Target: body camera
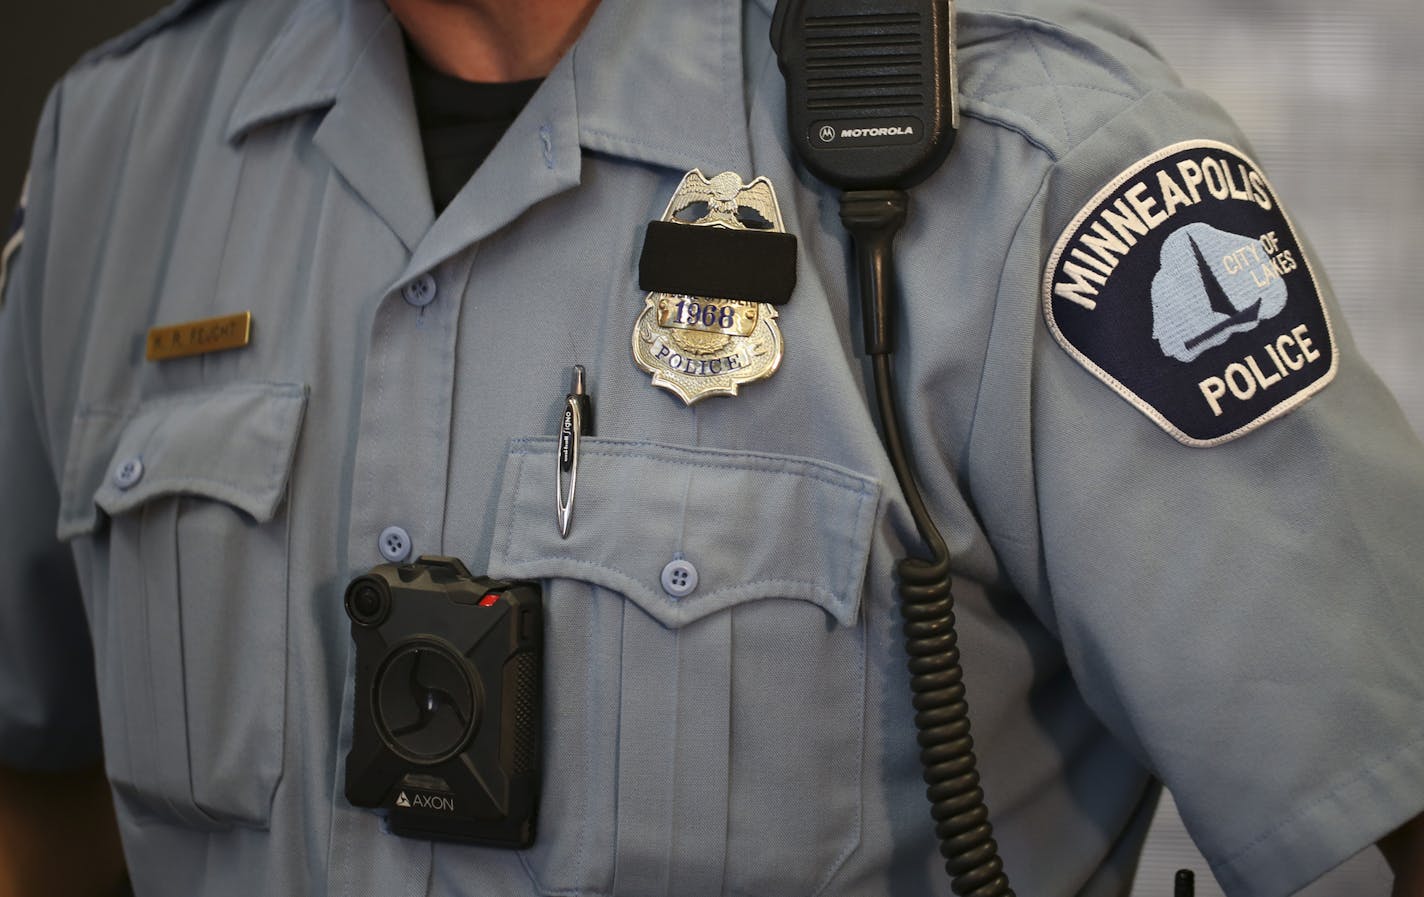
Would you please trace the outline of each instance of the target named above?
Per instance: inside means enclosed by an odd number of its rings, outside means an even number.
[[[542,600],[537,583],[500,581],[472,575],[457,558],[423,557],[411,564],[378,566],[349,583],[344,598],[356,647],[355,700],[352,748],[347,756],[345,791],[349,803],[385,813],[390,832],[403,836],[458,841],[517,849],[533,843],[540,787],[541,732]]]

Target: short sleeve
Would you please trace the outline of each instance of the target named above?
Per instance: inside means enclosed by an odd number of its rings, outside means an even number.
[[[1173,791],[1188,827],[1228,893],[1284,896],[1424,810],[1424,451],[1394,401],[1351,341],[1324,274],[1292,228],[1289,265],[1282,257],[1288,216],[1230,122],[1209,102],[1185,90],[1164,90],[1147,95],[1056,162],[1021,239],[1021,261],[1029,261],[1039,308],[1032,335],[1031,451],[1047,600],[1078,682],[1092,707]]]
[[[70,769],[96,761],[101,752],[92,653],[73,557],[55,535],[59,499],[56,466],[47,447],[45,392],[39,373],[43,341],[40,313],[52,143],[45,136],[53,121],[53,97],[42,120],[24,212],[23,237],[11,254],[0,313],[0,495],[5,496],[5,512],[0,515],[0,543],[5,549],[0,562],[0,764],[21,769]]]

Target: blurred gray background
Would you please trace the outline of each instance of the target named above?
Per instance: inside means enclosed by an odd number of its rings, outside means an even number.
[[[1297,224],[1315,247],[1317,260],[1333,284],[1356,340],[1398,397],[1417,432],[1424,433],[1424,354],[1414,348],[1424,336],[1424,301],[1407,264],[1424,253],[1424,15],[1422,0],[1374,0],[1346,5],[1332,0],[1101,0],[1145,33],[1188,83],[1215,96],[1237,120]],[[39,4],[4,0],[0,7],[0,77],[11,122],[0,134],[0,206],[17,199],[28,157],[31,135],[46,88],[88,47],[142,19],[163,4],[151,0],[50,0]],[[1203,860],[1194,852],[1168,796],[1164,800],[1132,897],[1171,897],[1173,871],[1185,866],[1198,872],[1198,897],[1221,895]],[[1385,897],[1389,891],[1387,871],[1375,852],[1367,851],[1303,893],[1313,897]]]

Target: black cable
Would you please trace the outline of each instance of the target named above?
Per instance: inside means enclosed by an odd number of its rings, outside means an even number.
[[[905,219],[908,200],[903,190],[847,191],[841,197],[841,220],[853,236],[860,287],[866,352],[872,359],[875,392],[884,445],[917,529],[931,557],[906,557],[897,562],[897,571],[921,762],[941,853],[955,893],[961,897],[1014,897],[998,854],[980,781],[971,733],[956,634],[949,552],[927,509],[915,479],[898,420],[892,379],[893,241]]]

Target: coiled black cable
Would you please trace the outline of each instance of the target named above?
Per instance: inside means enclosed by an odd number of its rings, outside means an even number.
[[[872,360],[875,393],[884,445],[917,529],[931,557],[906,557],[897,565],[918,743],[937,837],[954,892],[961,897],[1014,897],[998,854],[977,769],[956,635],[949,552],[920,495],[898,421],[892,375],[893,240],[905,220],[908,201],[902,190],[848,191],[841,198],[841,219],[854,238],[865,334],[865,351]]]

